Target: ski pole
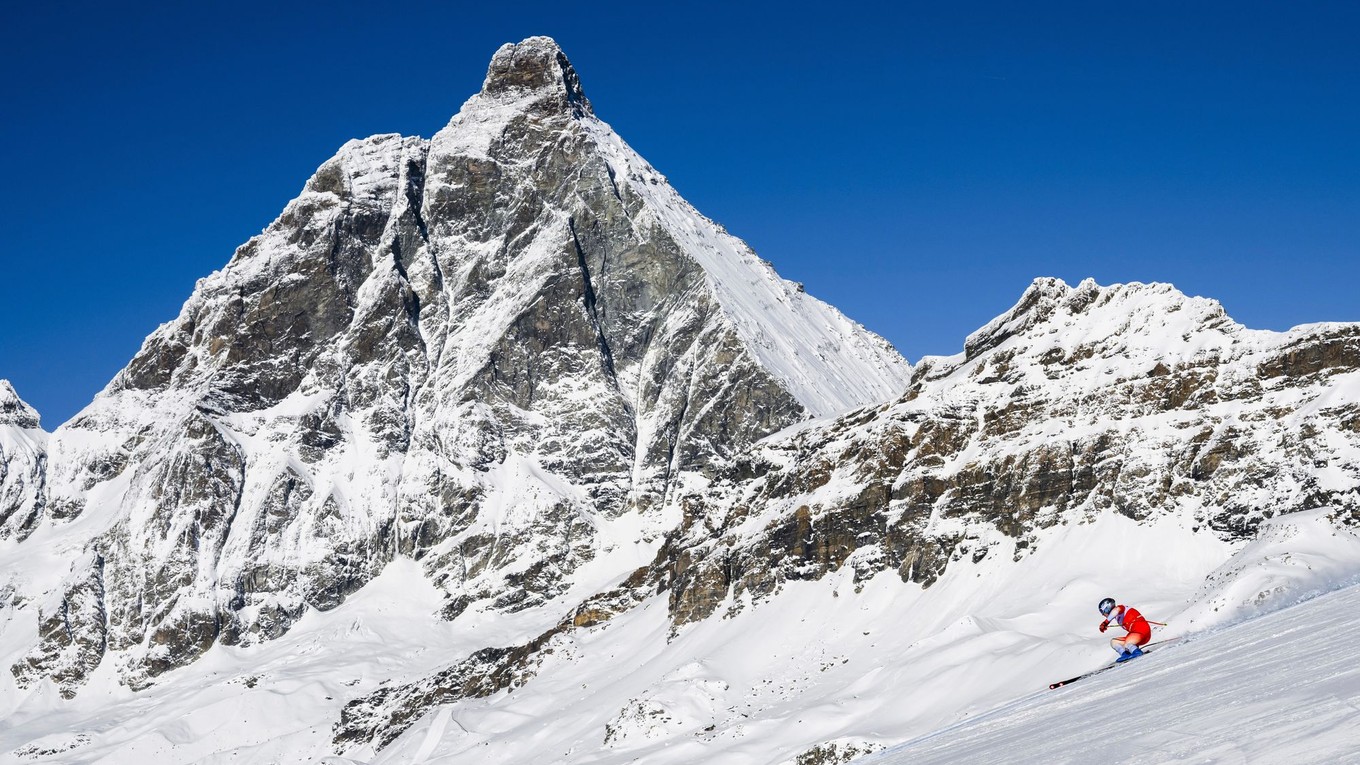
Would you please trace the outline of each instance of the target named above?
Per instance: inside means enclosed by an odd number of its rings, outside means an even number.
[[[1158,621],[1147,620],[1149,624],[1160,626],[1169,626],[1167,623],[1157,622]]]

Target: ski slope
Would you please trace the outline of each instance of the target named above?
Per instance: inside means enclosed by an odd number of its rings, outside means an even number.
[[[794,582],[764,604],[672,634],[663,595],[596,628],[563,635],[524,688],[434,707],[386,749],[337,753],[330,742],[343,705],[390,682],[422,678],[486,645],[517,645],[537,633],[535,611],[459,625],[438,617],[443,597],[414,560],[400,559],[338,609],[308,612],[284,637],[250,646],[215,646],[200,660],[135,693],[120,683],[113,663],[104,664],[74,699],[64,700],[50,681],[22,691],[0,675],[0,765],[97,765],[275,763],[354,765],[573,763],[580,765],[793,765],[814,746],[835,746],[833,757],[916,742],[886,762],[1124,762],[1153,744],[1166,750],[1139,762],[1173,762],[1179,750],[1212,762],[1276,762],[1292,741],[1323,747],[1314,759],[1291,755],[1288,762],[1346,762],[1337,751],[1360,736],[1360,676],[1354,672],[1349,622],[1360,610],[1360,534],[1333,525],[1327,508],[1271,519],[1253,541],[1237,548],[1191,530],[1185,517],[1143,525],[1114,512],[1090,522],[1046,528],[1033,554],[1016,562],[1007,549],[953,568],[928,590],[887,574],[856,586],[851,568],[819,581]],[[1096,627],[1095,602],[1112,592],[1172,625],[1157,638],[1184,637],[1184,642],[1055,692],[1045,686],[1102,665],[1114,656]],[[24,611],[0,601],[0,656],[27,642],[36,626]],[[1348,586],[1352,588],[1280,611],[1282,605]],[[0,565],[43,566],[0,556]],[[1229,746],[1253,747],[1239,757]]]
[[[1352,586],[1259,618],[1193,636],[1121,666],[1054,691],[1043,690],[994,710],[862,760],[863,765],[926,765],[934,763],[1028,762],[1114,765],[1120,763],[1208,762],[1213,763],[1360,763],[1360,664],[1357,660],[1355,618],[1360,612],[1360,586]]]

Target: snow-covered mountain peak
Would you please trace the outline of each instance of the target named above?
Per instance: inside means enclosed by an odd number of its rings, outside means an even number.
[[[45,487],[41,515],[26,476],[11,514],[23,534],[42,518],[70,533],[63,582],[48,587],[38,624],[55,625],[75,608],[80,630],[42,628],[10,665],[25,688],[49,678],[73,695],[112,652],[121,681],[138,688],[196,660],[215,645],[251,645],[280,637],[308,612],[335,609],[398,557],[416,558],[445,594],[448,619],[518,614],[550,625],[561,609],[645,564],[682,519],[681,496],[729,467],[740,450],[797,422],[892,396],[905,387],[911,367],[886,342],[800,290],[685,201],[591,111],[572,67],[551,39],[533,38],[497,51],[483,87],[432,140],[389,134],[348,142],[318,170],[269,227],[237,250],[226,267],[200,281],[178,317],[159,328],[105,392],[51,438]]]
[[[508,42],[498,50],[490,63],[480,96],[496,100],[519,100],[529,98],[540,108],[568,111],[576,115],[592,113],[591,105],[584,93],[578,75],[558,44],[551,37],[535,36],[516,44]]]
[[[11,425],[22,428],[40,428],[40,418],[38,412],[19,397],[9,380],[0,378],[0,425]]]
[[[1187,296],[1167,283],[1132,283],[1101,286],[1089,277],[1073,288],[1058,278],[1037,278],[1013,307],[970,335],[965,342],[965,356],[970,360],[989,350],[998,348],[1015,336],[1062,335],[1063,342],[1079,341],[1096,334],[1131,336],[1137,335],[1171,341],[1176,337],[1205,332],[1230,333],[1242,328],[1229,319],[1217,301]],[[1067,330],[1073,328],[1082,330],[1075,334]]]
[[[1088,278],[1075,287],[1055,278],[1036,279],[1013,307],[967,337],[964,353],[949,357],[925,357],[917,367],[914,380],[968,380],[968,385],[948,387],[948,395],[968,397],[977,385],[1001,384],[1047,390],[1056,385],[1101,388],[1131,379],[1162,375],[1178,367],[1189,368],[1216,364],[1276,346],[1284,336],[1279,333],[1247,329],[1228,317],[1219,301],[1187,296],[1168,283],[1131,283],[1103,286]]]
[[[479,258],[489,251],[497,268],[529,265],[504,262],[522,243],[495,238],[504,225],[529,226],[554,247],[563,239],[583,260],[594,296],[610,345],[614,329],[633,335],[624,346],[656,333],[633,322],[654,323],[659,309],[702,285],[706,303],[716,303],[717,319],[733,329],[744,347],[808,415],[825,416],[859,405],[891,398],[903,388],[911,367],[889,343],[781,277],[747,245],[690,205],[658,172],[590,109],[574,70],[554,40],[538,37],[502,47],[494,56],[485,85],[430,142],[423,213],[433,236],[461,249],[475,243]],[[636,396],[626,360],[617,357],[625,393]],[[500,197],[484,211],[469,203],[495,188]],[[533,204],[513,218],[501,209],[510,199]],[[593,248],[605,233],[616,240],[607,248]]]

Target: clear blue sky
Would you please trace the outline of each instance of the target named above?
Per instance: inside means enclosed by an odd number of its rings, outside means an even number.
[[[1360,2],[1106,2],[1067,3],[968,2],[855,4],[606,3],[164,3],[156,10],[129,3],[24,3],[8,9],[0,33],[0,156],[6,180],[0,193],[0,370],[53,428],[90,401],[158,325],[173,318],[199,278],[224,265],[235,247],[267,225],[315,169],[349,138],[390,131],[430,137],[478,87],[498,45],[536,34],[553,35],[571,57],[598,112],[702,211],[747,240],[783,274],[891,340],[910,359],[959,351],[965,335],[1011,305],[1034,276],[1171,282],[1189,293],[1218,298],[1235,318],[1251,327],[1283,329],[1298,323],[1360,319]]]

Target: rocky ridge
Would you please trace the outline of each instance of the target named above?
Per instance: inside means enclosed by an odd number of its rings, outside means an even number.
[[[1284,333],[1249,330],[1230,320],[1216,301],[1187,297],[1166,284],[1100,286],[1090,279],[1073,288],[1056,279],[1039,279],[1013,308],[968,338],[963,355],[923,360],[902,398],[759,444],[735,468],[725,488],[698,502],[681,528],[686,564],[670,582],[672,614],[679,623],[712,615],[723,601],[749,593],[758,600],[789,580],[818,578],[849,564],[860,581],[885,570],[928,588],[951,562],[997,554],[1018,558],[1032,553],[1037,531],[1114,512],[1140,522],[1178,513],[1193,518],[1196,527],[1229,541],[1251,538],[1263,520],[1279,515],[1327,507],[1342,508],[1337,523],[1360,522],[1360,324],[1306,325]]]

